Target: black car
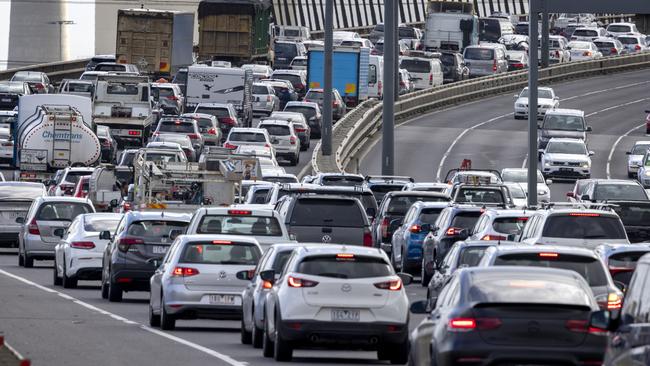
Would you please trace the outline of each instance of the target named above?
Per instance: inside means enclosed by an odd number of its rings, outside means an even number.
[[[612,201],[643,201],[650,203],[647,193],[641,184],[635,180],[611,179],[593,179],[579,198],[580,201],[585,201],[599,203],[609,203]]]
[[[422,285],[426,287],[433,275],[434,268],[438,267],[447,253],[455,242],[464,240],[468,238],[471,230],[474,226],[483,212],[483,208],[471,205],[453,205],[442,211],[434,227],[425,224],[420,230],[429,231],[423,242],[422,277]]]
[[[498,268],[464,268],[457,271],[435,302],[435,308],[431,314],[431,364],[439,366],[456,365],[514,365],[525,364],[548,365],[597,365],[602,361],[606,341],[608,312],[599,309],[584,279],[577,273],[567,270],[510,266]],[[426,313],[426,301],[412,303],[411,309],[412,313]]]
[[[18,81],[10,82],[12,81],[4,81],[0,83],[0,110],[8,110],[10,111],[17,107],[19,98],[24,95],[28,95],[32,94],[31,88],[29,86],[26,82]]]
[[[458,52],[446,51],[442,51],[440,59],[442,63],[443,69],[443,73],[444,83],[448,83],[460,81],[465,80],[469,78],[469,70],[465,64],[462,54]]]
[[[382,201],[372,226],[372,231],[374,235],[375,247],[384,249],[389,254],[392,248],[391,242],[394,231],[401,225],[406,213],[416,201],[429,202],[445,202],[449,201],[449,197],[445,194],[434,192],[404,191],[392,191],[385,194]]]
[[[606,202],[613,205],[613,209],[620,217],[630,242],[635,243],[650,241],[650,202],[642,201],[623,201],[614,200]]]
[[[613,366],[644,365],[650,364],[650,308],[650,293],[647,286],[650,282],[650,255],[645,255],[637,262],[637,267],[626,293],[623,307],[619,318],[611,320],[608,325],[610,332],[603,365]]]
[[[100,233],[100,239],[109,240],[103,255],[101,291],[102,297],[112,302],[121,302],[124,291],[149,291],[151,278],[176,236],[183,234],[189,223],[192,215],[162,212],[132,212],[125,214],[113,235],[107,231]]]

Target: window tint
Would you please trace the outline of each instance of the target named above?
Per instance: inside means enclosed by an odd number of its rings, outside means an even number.
[[[387,210],[387,214],[392,215],[404,215],[408,210],[414,203],[419,201],[426,202],[444,202],[448,200],[443,197],[417,196],[396,196],[391,198]]]
[[[268,130],[269,135],[276,136],[288,136],[292,133],[289,126],[281,125],[274,125],[266,124],[259,127]]]
[[[501,218],[496,218],[492,225],[494,230],[500,233],[511,234],[519,235],[523,229],[529,217],[503,217]]]
[[[583,118],[579,116],[563,115],[549,115],[544,119],[543,129],[557,130],[576,131],[584,131],[585,127],[585,123]]]
[[[366,223],[365,214],[358,205],[356,200],[318,199],[298,199],[295,204],[293,212],[290,221],[290,225],[303,226],[323,226],[346,227],[363,227]]]
[[[221,118],[230,117],[230,114],[227,108],[212,108],[199,106],[195,109],[194,113],[200,113],[212,115],[218,118]]]
[[[633,201],[642,200],[644,201],[648,199],[643,188],[637,184],[599,184],[595,186],[594,199],[599,200],[624,200]]]
[[[188,243],[185,246],[179,260],[179,263],[214,264],[229,265],[256,265],[260,258],[261,253],[257,246],[246,243],[218,244],[209,243]]]
[[[580,155],[586,155],[587,153],[586,147],[584,143],[562,142],[552,142],[547,145],[547,153],[567,154]]]
[[[202,217],[197,230],[197,234],[218,234],[241,235],[266,236],[282,236],[282,231],[277,219],[273,217],[251,216],[208,215]]]
[[[462,248],[458,261],[458,267],[473,267],[477,266],[483,257],[488,246],[481,246],[479,247],[468,247]]]
[[[182,133],[194,133],[195,131],[193,123],[179,122],[171,122],[173,121],[168,122],[164,121],[160,123],[159,132]]]
[[[355,186],[363,184],[364,180],[362,177],[350,176],[326,176],[321,179],[322,185],[329,186]]]
[[[306,119],[309,119],[316,116],[316,110],[315,108],[299,106],[288,106],[286,107],[285,107],[284,111],[289,112],[293,112],[300,113],[304,115]]]
[[[494,60],[494,50],[487,48],[466,48],[464,55],[465,60]]]
[[[589,294],[575,285],[558,281],[554,278],[550,279],[537,278],[511,279],[494,278],[490,276],[484,279],[478,279],[471,287],[468,292],[469,299],[473,302],[514,303],[568,304],[569,305],[583,305],[591,307],[592,301]]]
[[[274,259],[274,261],[271,268],[276,272],[274,273],[280,273],[283,271],[286,264],[291,256],[293,252],[292,250],[287,250],[285,251],[279,252]]]
[[[503,172],[502,177],[503,181],[511,182],[526,183],[527,181],[527,170],[507,170]],[[537,183],[541,183],[545,182],[544,178],[541,172],[538,169],[537,174]]]
[[[510,254],[499,256],[494,263],[495,266],[505,265],[510,266],[529,266],[554,268],[572,270],[578,273],[588,282],[590,286],[603,286],[607,285],[607,276],[601,263],[598,259],[585,256],[562,254],[558,254],[557,257],[543,257],[538,253],[522,253],[518,254]]]
[[[143,220],[141,221],[135,221],[129,225],[126,235],[143,238],[147,242],[164,242],[170,239],[171,231],[180,230],[183,234],[188,224],[187,222],[160,220]]]
[[[578,29],[573,32],[573,36],[595,37],[598,36],[598,32],[596,30],[582,29]]]
[[[630,26],[624,25],[611,25],[607,27],[607,31],[621,33],[631,32]]]
[[[455,202],[462,203],[505,203],[505,198],[501,190],[492,189],[474,188],[461,188],[457,195],[456,194]]]
[[[400,68],[406,69],[409,73],[429,73],[431,70],[431,62],[428,60],[406,59],[403,59],[400,63]]]
[[[211,119],[205,118],[195,118],[200,129],[205,130],[215,127],[214,124],[214,123]]]
[[[613,208],[617,213],[625,226],[646,226],[650,225],[650,204],[636,203],[623,203],[625,204],[620,204],[616,207]]]
[[[354,256],[350,258],[342,258],[327,255],[329,256],[313,256],[305,258],[298,266],[296,272],[309,275],[346,279],[352,279],[378,277],[383,277],[393,275],[390,265],[380,258],[360,256]]]
[[[228,141],[249,142],[266,142],[266,139],[264,135],[260,133],[242,132],[232,132],[228,137]]]
[[[102,216],[97,216],[93,217],[84,217],[84,230],[88,232],[98,232],[107,231],[114,232],[118,225],[120,221],[119,219],[109,220]]]
[[[476,223],[481,215],[481,212],[460,212],[453,218],[451,222],[450,227],[454,227],[464,229],[466,228],[469,229],[473,228]]]
[[[273,74],[272,77],[276,79],[286,80],[292,83],[292,85],[302,84],[302,79],[299,75],[285,74]],[[276,56],[277,58],[277,53]]]
[[[554,215],[547,218],[543,233],[543,237],[582,239],[625,239],[626,235],[623,227],[617,217],[605,216],[582,216],[560,215]]]
[[[321,91],[315,91],[311,90],[309,91],[308,91],[305,97],[305,99],[312,101],[319,101],[323,100],[324,96],[324,93]]]
[[[440,214],[442,210],[441,208],[425,208],[427,209],[422,209],[418,218],[421,224],[422,223],[427,223],[433,225],[436,221]]]
[[[36,220],[51,221],[71,221],[79,215],[87,213],[92,213],[93,211],[89,205],[84,203],[66,202],[52,202],[48,203],[44,203],[41,207],[35,218]]]
[[[264,95],[269,94],[269,92],[266,86],[260,85],[254,85],[253,88],[252,94]]]

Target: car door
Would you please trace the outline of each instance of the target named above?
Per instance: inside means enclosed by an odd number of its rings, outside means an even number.
[[[405,237],[408,232],[407,228],[408,229],[412,223],[414,207],[411,207],[405,216],[403,222],[394,232],[392,238],[392,247],[391,251],[396,264],[400,261],[404,251],[406,238]]]

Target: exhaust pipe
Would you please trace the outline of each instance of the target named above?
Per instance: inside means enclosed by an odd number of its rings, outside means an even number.
[[[312,334],[309,339],[310,339],[310,342],[314,343],[318,343],[320,339],[318,335],[314,334]]]
[[[371,345],[375,345],[379,343],[379,341],[378,337],[371,337],[369,342],[370,342]]]

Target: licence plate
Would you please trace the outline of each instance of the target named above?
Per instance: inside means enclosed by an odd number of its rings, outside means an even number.
[[[234,295],[211,295],[210,294],[209,299],[210,304],[219,305],[235,305],[236,300],[236,296]]]
[[[6,212],[4,213],[7,218],[11,218],[14,219],[18,217],[21,217],[26,216],[26,212],[10,211],[11,212]]]
[[[332,321],[353,322],[360,322],[360,310],[336,309],[331,310],[331,315]]]
[[[573,172],[573,169],[571,168],[560,168],[559,170],[562,172]]]
[[[166,246],[153,246],[152,249],[153,253],[156,254],[166,254],[168,247]]]
[[[8,103],[12,101],[10,98],[2,98],[1,101],[4,102]]]

